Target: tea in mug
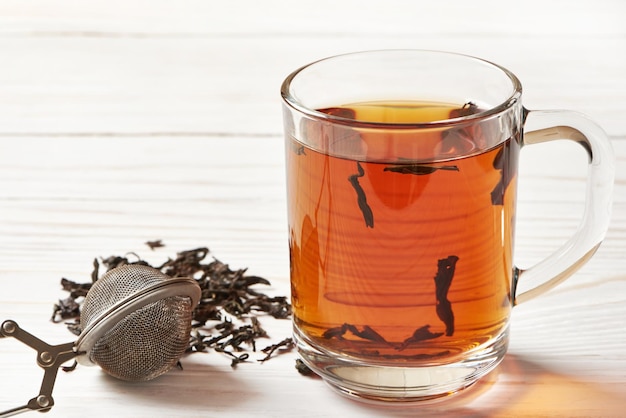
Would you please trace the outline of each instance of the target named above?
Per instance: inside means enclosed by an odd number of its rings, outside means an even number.
[[[438,364],[452,362],[460,355],[490,342],[505,330],[511,308],[512,254],[516,183],[518,138],[510,138],[484,151],[485,133],[468,127],[461,135],[446,135],[446,130],[434,129],[430,135],[410,138],[410,124],[444,120],[468,115],[481,111],[473,103],[459,104],[420,102],[366,102],[318,110],[341,120],[362,122],[354,135],[333,135],[332,131],[307,132],[307,145],[290,136],[287,151],[291,273],[293,314],[297,337],[316,347],[370,362],[402,361],[408,364]],[[426,162],[419,161],[422,152],[439,156]],[[407,125],[407,132],[398,138],[398,126]],[[377,129],[367,130],[367,123],[377,124]],[[391,130],[380,129],[388,122]]]

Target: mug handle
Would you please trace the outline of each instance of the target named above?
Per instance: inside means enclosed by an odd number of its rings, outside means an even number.
[[[608,229],[610,218],[615,167],[613,151],[610,141],[601,127],[583,115],[572,111],[558,110],[530,111],[524,108],[524,133],[522,137],[522,146],[562,139],[574,141],[583,146],[589,157],[585,207],[582,219],[576,232],[564,245],[540,262],[525,270],[514,268],[512,295],[513,305],[525,302],[551,289],[572,275],[590,259],[599,247]],[[528,289],[517,295],[518,283],[523,282]]]

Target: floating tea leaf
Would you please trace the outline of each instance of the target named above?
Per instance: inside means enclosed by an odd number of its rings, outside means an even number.
[[[438,262],[438,271],[434,279],[436,287],[436,298],[437,302],[436,311],[438,316],[446,326],[446,336],[451,336],[454,332],[454,316],[450,301],[446,298],[453,278],[456,264],[459,259],[457,256],[452,255],[444,259],[440,259]]]
[[[335,338],[340,339],[344,339],[343,336],[348,332],[357,337],[367,340],[371,341],[384,343],[388,344],[384,337],[377,332],[369,326],[365,325],[361,331],[354,325],[345,323],[342,326],[328,329],[322,334],[323,338],[328,339]]]
[[[413,164],[406,164],[404,165],[397,165],[385,167],[383,171],[388,171],[403,174],[424,175],[431,174],[438,170],[459,171],[458,166],[436,166]]]
[[[473,102],[470,101],[466,103],[460,108],[451,110],[449,116],[451,118],[458,118],[467,116],[478,113],[480,112],[480,108]]]
[[[365,174],[363,169],[359,162],[357,162],[357,174],[351,175],[348,178],[349,181],[357,194],[357,202],[360,209],[363,215],[365,222],[366,226],[372,228],[374,227],[374,219],[372,210],[368,204],[366,195],[364,191],[359,182],[358,178],[363,177]]]
[[[413,335],[405,340],[400,347],[396,348],[400,351],[405,349],[411,344],[440,337],[444,333],[433,333],[429,331],[430,325],[426,325],[417,329],[413,334]]]

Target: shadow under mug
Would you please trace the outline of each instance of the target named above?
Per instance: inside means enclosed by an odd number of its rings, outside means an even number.
[[[290,265],[295,340],[302,361],[339,392],[363,400],[409,402],[443,397],[467,387],[498,365],[507,351],[510,312],[512,307],[553,287],[573,273],[594,254],[604,237],[609,223],[614,167],[611,145],[601,128],[580,114],[568,111],[529,111],[521,105],[522,87],[516,76],[498,65],[472,57],[444,52],[411,50],[389,50],[354,53],[327,58],[302,67],[289,75],[282,85],[287,181]],[[567,243],[543,261],[523,271],[513,263],[518,157],[523,146],[558,139],[569,139],[582,145],[590,157],[585,211],[579,229]]]

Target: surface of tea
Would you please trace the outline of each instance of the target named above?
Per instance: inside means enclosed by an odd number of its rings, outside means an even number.
[[[451,361],[459,353],[489,342],[504,330],[511,307],[512,253],[517,142],[513,138],[481,152],[472,151],[469,156],[427,163],[411,160],[415,143],[424,139],[417,135],[410,141],[405,137],[389,146],[389,139],[396,133],[379,128],[355,131],[339,155],[320,152],[293,138],[287,138],[287,154],[292,302],[297,336],[314,347],[339,352],[370,361],[403,360],[420,364]],[[320,110],[342,118],[370,122],[414,123],[459,117],[479,111],[473,104],[455,105],[431,103],[381,103],[365,103]],[[463,138],[446,137],[445,130],[429,133],[428,142],[436,135],[437,146],[476,149],[475,144],[485,143],[482,130],[467,129]],[[342,141],[327,132],[314,139],[316,129],[307,129],[311,143]],[[363,150],[372,150],[375,160],[363,155]],[[388,146],[391,154],[381,156],[381,150]],[[354,146],[357,159],[351,159],[350,148]],[[407,158],[403,158],[403,147],[407,147]]]

